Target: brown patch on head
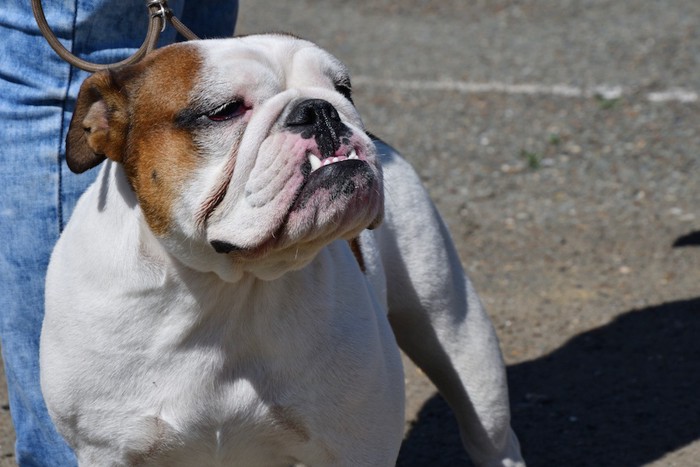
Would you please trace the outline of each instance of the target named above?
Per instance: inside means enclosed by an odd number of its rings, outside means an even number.
[[[195,148],[191,133],[175,124],[178,111],[187,107],[201,61],[194,47],[181,46],[162,49],[146,64],[140,74],[138,86],[131,100],[131,129],[128,140],[129,152],[123,163],[128,177],[136,193],[145,217],[153,231],[158,235],[165,235],[168,231],[173,206],[196,166]]]
[[[157,235],[167,235],[171,219],[172,207],[196,164],[194,141],[190,133],[176,124],[176,113],[187,107],[189,96],[201,65],[201,59],[194,45],[179,44],[156,50],[136,65],[94,74],[82,85],[67,140],[67,160],[72,170],[81,172],[97,165],[106,157],[122,163],[148,224]]]

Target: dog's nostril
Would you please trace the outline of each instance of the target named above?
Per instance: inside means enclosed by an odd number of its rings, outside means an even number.
[[[224,241],[214,240],[210,242],[211,245],[217,253],[229,253],[235,251],[241,250],[242,248],[236,246],[230,243]]]

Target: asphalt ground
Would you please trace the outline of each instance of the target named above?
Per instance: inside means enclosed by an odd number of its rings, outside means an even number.
[[[238,33],[285,31],[315,41],[347,63],[353,75],[354,98],[368,128],[399,149],[416,168],[450,228],[464,264],[497,328],[508,369],[514,425],[529,466],[700,466],[700,241],[699,128],[700,118],[700,3],[695,0],[574,1],[513,0],[307,1],[241,1]],[[407,362],[407,432],[398,466],[468,466],[451,413],[422,374]],[[5,404],[0,425],[0,465],[12,465],[12,436]]]

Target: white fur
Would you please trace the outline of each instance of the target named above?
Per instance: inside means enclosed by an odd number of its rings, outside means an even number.
[[[263,78],[263,111],[253,116],[239,146],[231,135],[205,145],[214,153],[177,203],[175,234],[158,239],[149,229],[121,165],[108,161],[95,182],[83,196],[53,253],[47,276],[46,314],[41,339],[41,381],[47,405],[58,429],[76,451],[81,466],[289,466],[392,466],[402,439],[404,412],[403,376],[397,342],[428,373],[456,412],[465,446],[479,466],[522,466],[517,440],[511,430],[504,368],[494,331],[460,265],[448,234],[411,167],[388,146],[366,147],[370,162],[382,159],[387,220],[375,231],[364,230],[359,238],[367,273],[362,272],[345,239],[315,244],[298,263],[284,251],[260,269],[254,264],[237,265],[208,247],[208,238],[225,234],[230,241],[255,243],[255,206],[245,199],[246,187],[268,174],[260,168],[275,166],[274,151],[257,153],[292,95],[323,97],[338,107],[345,123],[362,129],[357,113],[312,65],[332,62],[324,51],[284,36],[261,39],[272,46],[249,48],[279,67],[303,68],[305,74],[283,73],[289,80],[281,90],[277,68],[253,66],[250,76]],[[191,216],[227,161],[226,145],[239,147],[234,178],[208,232],[192,227]],[[210,84],[218,81],[214,72],[228,73],[225,42],[208,47]],[[278,214],[265,214],[269,200],[261,202],[261,225]],[[289,239],[290,245],[315,234],[311,231]],[[296,60],[281,52],[296,49]],[[333,230],[337,239],[348,232]]]
[[[119,165],[109,162],[76,207],[75,215],[55,249],[47,279],[47,310],[42,337],[42,384],[48,405],[58,427],[77,452],[82,465],[129,465],[132,458],[167,445],[167,451],[151,465],[288,465],[298,461],[308,465],[390,465],[396,455],[403,428],[402,370],[396,343],[383,313],[385,300],[365,280],[344,241],[335,242],[322,250],[308,267],[267,283],[248,274],[233,286],[212,273],[199,273],[172,260],[142,224],[138,207],[128,203],[121,194],[129,190]],[[269,414],[273,406],[294,412],[309,436],[300,436]],[[104,198],[102,216],[97,209],[100,197]]]

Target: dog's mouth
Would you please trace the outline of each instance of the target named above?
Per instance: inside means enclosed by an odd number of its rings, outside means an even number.
[[[363,150],[353,147],[339,149],[333,156],[322,158],[314,151],[306,151],[306,161],[300,168],[305,180],[299,187],[286,215],[277,230],[268,241],[256,250],[265,251],[274,246],[282,243],[289,235],[288,231],[294,229],[290,226],[298,223],[298,217],[303,217],[306,211],[311,212],[305,217],[313,217],[316,221],[321,210],[332,209],[331,205],[337,201],[342,205],[341,199],[349,200],[359,190],[370,186],[375,177]],[[343,209],[352,209],[352,206],[347,206]]]
[[[304,177],[303,183],[299,186],[294,200],[291,204],[288,214],[305,206],[310,197],[320,189],[325,188],[332,191],[330,200],[336,200],[340,192],[350,195],[354,190],[353,175],[361,169],[365,169],[369,175],[371,171],[364,152],[354,147],[340,148],[334,155],[323,158],[316,152],[309,149],[306,153],[306,162],[302,164],[301,171]]]
[[[332,164],[349,160],[355,160],[364,161],[365,159],[360,157],[356,149],[352,147],[343,154],[335,156],[323,158],[323,159],[313,152],[309,150],[306,154],[310,169],[310,174],[321,168]]]
[[[377,194],[381,192],[381,177],[373,166],[362,144],[347,143],[325,158],[317,145],[312,145],[296,156],[299,181],[292,194],[288,192],[285,212],[279,219],[279,223],[262,242],[244,247],[216,240],[210,242],[215,251],[243,260],[252,260],[264,256],[272,250],[283,249],[309,242],[316,244],[322,239],[332,240],[341,237],[348,231],[355,231],[373,226],[382,202],[377,200]],[[372,218],[368,219],[369,210],[373,213]]]

